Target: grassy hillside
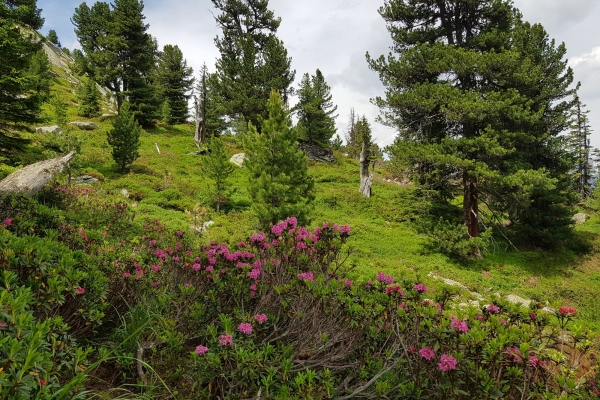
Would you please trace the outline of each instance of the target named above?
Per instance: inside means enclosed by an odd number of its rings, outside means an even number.
[[[455,261],[437,252],[428,237],[417,232],[414,221],[426,210],[422,200],[416,197],[413,188],[386,181],[386,172],[379,167],[376,171],[372,199],[363,198],[358,191],[359,182],[358,163],[336,152],[336,162],[331,164],[309,162],[309,169],[316,182],[316,199],[312,219],[315,226],[323,221],[350,225],[353,233],[349,242],[351,250],[350,261],[356,266],[353,273],[357,280],[368,280],[381,270],[400,278],[421,279],[435,286],[440,284],[428,277],[429,273],[452,279],[485,296],[514,294],[553,307],[564,305],[577,307],[584,325],[600,330],[600,318],[595,309],[595,300],[600,294],[600,264],[597,254],[600,220],[597,216],[577,228],[577,234],[592,245],[592,252],[577,254],[570,250],[559,250],[555,252],[513,251],[501,241],[486,251],[483,259],[466,262]],[[187,154],[197,150],[193,140],[193,125],[159,126],[142,134],[140,156],[127,175],[118,174],[106,140],[106,133],[111,127],[111,116],[91,120],[101,126],[100,130],[90,132],[69,128],[71,134],[84,140],[77,161],[75,175],[85,173],[98,177],[101,181],[92,185],[101,197],[124,200],[120,191],[125,188],[129,194],[128,202],[135,211],[138,219],[161,219],[171,229],[189,230],[190,221],[184,212],[198,204],[209,211],[205,219],[215,221],[209,232],[198,238],[201,242],[243,240],[255,231],[255,221],[250,210],[251,203],[247,190],[248,182],[246,170],[238,168],[229,182],[228,201],[220,215],[212,211],[212,183],[200,174],[201,156]],[[62,70],[54,69],[58,76],[54,79],[53,92],[69,105],[68,115],[70,120],[85,120],[77,116],[76,85],[66,80]],[[55,139],[41,135],[25,133],[39,146],[26,161],[32,161],[49,155],[39,150]],[[232,136],[224,138],[230,154],[243,152],[239,138]],[[53,111],[47,106],[44,114],[50,123]],[[4,176],[13,169],[3,168]]]

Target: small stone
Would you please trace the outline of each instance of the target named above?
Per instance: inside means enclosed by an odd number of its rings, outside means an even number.
[[[120,192],[123,197],[128,198],[129,198],[129,194],[127,190],[128,189],[122,188]]]
[[[234,154],[230,159],[229,161],[239,167],[243,167],[243,163],[246,158],[246,154],[244,153],[237,153],[239,154]]]
[[[79,129],[84,130],[96,130],[101,128],[93,122],[85,122],[77,121],[75,122],[70,122],[70,124],[78,127]]]
[[[57,125],[52,125],[54,126],[36,127],[35,129],[36,133],[49,133],[62,134],[63,132],[61,128]]]
[[[81,185],[87,185],[96,182],[98,182],[98,179],[89,175],[83,175],[73,178],[73,180],[76,184]]]
[[[506,296],[506,300],[511,303],[515,304],[519,304],[528,308],[529,308],[531,303],[532,303],[532,300],[529,300],[525,299],[513,294]]]
[[[583,224],[591,217],[587,214],[583,213],[576,213],[572,218],[573,222],[574,220],[576,224]]]

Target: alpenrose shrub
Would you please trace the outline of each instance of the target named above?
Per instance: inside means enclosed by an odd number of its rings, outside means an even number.
[[[169,387],[178,387],[184,398],[301,398],[305,399],[369,397],[378,398],[454,399],[516,398],[596,398],[596,358],[591,352],[593,336],[581,329],[567,330],[577,310],[563,308],[550,315],[536,306],[528,312],[507,304],[493,303],[479,309],[455,309],[449,291],[434,291],[421,282],[399,282],[384,272],[377,274],[372,282],[356,284],[349,278],[343,248],[350,234],[350,227],[325,224],[313,230],[298,226],[294,217],[272,226],[271,232],[255,234],[246,241],[232,245],[212,243],[194,249],[184,232],[169,233],[158,223],[145,226],[146,234],[123,256],[114,260],[111,282],[134,307],[137,303],[161,316],[150,322],[152,330],[141,330],[135,342],[152,341],[161,343],[145,360]]]

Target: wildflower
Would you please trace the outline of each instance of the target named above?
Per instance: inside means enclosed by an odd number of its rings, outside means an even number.
[[[261,273],[261,270],[257,268],[255,268],[253,269],[248,274],[248,275],[251,279],[255,280],[259,278]]]
[[[430,360],[435,357],[435,353],[434,350],[428,347],[424,347],[419,350],[419,355],[427,360]]]
[[[535,355],[530,355],[529,358],[529,362],[533,367],[537,367],[537,366],[541,365],[539,360],[537,356]]]
[[[310,271],[308,272],[301,273],[297,275],[298,278],[304,281],[308,281],[313,282],[314,280],[314,276],[313,272]]]
[[[176,262],[179,262],[180,260],[181,259],[177,256],[173,256],[175,257],[172,257],[172,260]]]
[[[233,344],[233,339],[231,334],[222,334],[219,341],[222,346],[228,346],[226,345],[232,346]]]
[[[385,283],[389,285],[393,283],[394,281],[393,277],[390,276],[383,273],[384,272],[381,272],[377,273],[376,277],[379,282]]]
[[[560,307],[559,310],[560,315],[564,317],[570,317],[575,316],[577,315],[577,311],[574,308],[570,307]]]
[[[262,324],[267,321],[268,318],[266,314],[262,313],[264,314],[258,314],[254,316],[254,319],[260,324]]]
[[[271,232],[276,236],[281,236],[282,233],[286,230],[287,226],[287,222],[283,221],[275,225],[271,228]]]
[[[103,233],[104,238],[105,237],[106,238],[108,234],[105,230]]]
[[[152,271],[157,272],[159,272],[161,269],[162,268],[158,265],[152,265],[152,268],[151,266]]]
[[[498,314],[499,312],[500,311],[498,306],[492,303],[493,304],[490,304],[486,307],[487,311],[493,314]]]
[[[510,347],[506,349],[506,357],[510,359],[515,363],[517,363],[522,360],[523,357],[521,352],[518,348]]]
[[[398,293],[400,297],[404,297],[404,293],[399,285],[395,285],[386,288],[386,294],[390,295],[394,293]]]
[[[292,229],[296,228],[297,224],[297,218],[295,217],[288,217],[287,219],[286,217],[285,223]]]
[[[177,236],[183,236],[183,232],[182,231],[178,231],[176,232]]]
[[[152,288],[153,287],[158,287],[159,283],[160,282],[154,281],[151,283]]]
[[[413,289],[420,293],[424,293],[427,292],[427,288],[424,284],[420,283],[413,286]]]
[[[47,381],[46,381],[42,379],[40,379],[39,382],[40,386],[45,386],[47,385]]]
[[[208,351],[208,347],[201,345],[200,345],[195,348],[196,355],[202,356]]]
[[[413,346],[410,346],[407,350],[408,353],[413,354],[416,350],[417,349]]]
[[[453,356],[445,354],[443,354],[440,358],[440,363],[439,361],[438,366],[440,370],[445,372],[447,371],[456,369],[457,361]]]
[[[123,275],[124,278],[130,278],[131,276],[131,274],[127,272],[126,271]]]
[[[76,294],[77,294],[81,295],[85,293],[85,289],[80,287],[75,289]]]
[[[206,267],[206,271],[209,272],[213,271],[214,269],[215,268],[211,265],[210,265]]]
[[[251,323],[242,323],[238,326],[237,330],[247,335],[249,335],[251,334],[253,329]]]
[[[499,321],[502,325],[506,326],[507,322],[507,321],[500,317],[499,320]]]
[[[349,279],[346,279],[344,284],[346,288],[347,287],[351,287],[353,285],[353,281]]]
[[[216,263],[216,258],[214,257],[209,257],[209,259],[208,259],[210,264],[213,265]]]
[[[12,225],[13,223],[13,219],[9,218],[6,218],[4,221],[4,225],[7,226],[7,227]]]
[[[197,263],[195,263],[192,265],[192,269],[195,271],[199,271],[201,269],[201,265]]]
[[[530,319],[535,321],[537,318],[537,317],[536,313],[533,312],[529,314]]]
[[[467,326],[466,322],[453,316],[451,318],[451,328],[459,332],[464,333],[468,332],[469,330],[468,326]]]
[[[0,321],[0,328],[3,327],[4,327],[8,326],[6,322],[2,321]]]
[[[595,389],[591,392],[596,395],[600,395],[600,391],[597,389]]]
[[[346,226],[340,226],[339,231],[342,234],[349,235],[351,231],[349,225],[344,225]]]
[[[257,286],[256,284],[252,284],[250,287],[252,291],[257,291]]]

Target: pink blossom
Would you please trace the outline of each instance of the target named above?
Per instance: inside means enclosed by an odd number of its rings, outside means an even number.
[[[201,269],[201,265],[197,263],[195,263],[192,265],[192,269],[195,271],[199,271]]]
[[[395,285],[393,286],[387,287],[385,291],[386,293],[386,294],[390,295],[396,293],[401,297],[404,297],[404,293],[399,285]]]
[[[537,356],[533,354],[532,353],[529,357],[529,363],[534,367],[540,366],[541,364]]]
[[[150,240],[149,243],[150,246],[152,246],[156,245],[157,241],[155,240]]]
[[[228,346],[226,345],[233,346],[233,338],[231,334],[222,334],[219,341],[222,346]]]
[[[181,231],[177,231],[176,234],[178,236],[183,236],[183,232]]]
[[[75,289],[76,294],[77,294],[81,295],[85,293],[85,289],[80,287]]]
[[[214,269],[215,268],[211,265],[210,265],[206,267],[206,271],[209,272],[213,271]]]
[[[275,236],[281,236],[281,235],[287,228],[287,222],[283,221],[277,224],[272,226],[271,231]]]
[[[201,345],[200,345],[195,348],[196,355],[202,356],[208,351],[208,347]]]
[[[5,322],[3,321],[2,321],[0,321],[0,327],[5,327],[9,325]]]
[[[267,321],[268,318],[266,314],[262,313],[264,314],[258,314],[254,316],[254,319],[260,324],[262,324]]]
[[[420,283],[419,283],[415,285],[414,284],[413,289],[420,293],[424,293],[427,292],[427,288],[424,284]]]
[[[258,279],[260,277],[261,271],[260,269],[254,268],[248,274],[249,277],[254,280]]]
[[[126,271],[123,275],[124,278],[130,278],[131,276],[131,274],[127,272]]]
[[[172,260],[176,262],[179,262],[180,260],[181,259],[177,256],[173,256],[175,257],[172,257]]]
[[[214,257],[209,257],[208,262],[209,260],[209,264],[214,265],[216,262],[216,258]]]
[[[457,361],[453,356],[445,354],[443,354],[440,358],[440,363],[439,361],[438,366],[440,370],[445,372],[447,371],[456,369]]]
[[[419,355],[427,360],[430,360],[435,357],[435,353],[434,350],[428,347],[424,347],[419,350]]]
[[[103,233],[104,238],[105,236],[106,238],[108,234],[105,230]]]
[[[379,282],[385,283],[389,285],[393,283],[394,281],[393,277],[390,276],[383,273],[384,272],[381,272],[377,273],[376,277]]]
[[[297,218],[295,217],[287,217],[285,221],[291,229],[293,229],[297,227]]]
[[[252,291],[257,291],[257,286],[256,284],[252,284],[250,287]]]
[[[459,332],[464,333],[468,332],[469,330],[468,326],[467,326],[466,322],[453,316],[451,318],[451,328]]]
[[[298,278],[304,281],[308,281],[313,282],[314,280],[314,275],[312,271],[307,272],[301,273],[297,275]]]
[[[242,323],[238,326],[237,330],[244,334],[249,335],[251,334],[253,329],[251,323]]]
[[[577,315],[577,311],[574,308],[570,307],[560,307],[559,310],[560,315],[564,317],[570,317],[575,316]]]
[[[159,286],[159,282],[155,281],[154,280],[151,284],[152,287],[157,287]]]
[[[490,304],[486,307],[487,311],[493,314],[498,314],[499,312],[500,311],[498,306],[492,303],[493,304]]]
[[[344,284],[346,288],[347,287],[351,287],[353,285],[353,281],[349,279],[346,279]]]
[[[522,360],[523,356],[521,352],[518,348],[510,347],[506,349],[506,357],[510,359],[515,363],[517,363]]]
[[[349,235],[351,231],[349,224],[344,226],[340,226],[339,231],[342,234]]]
[[[152,271],[157,272],[159,272],[161,269],[162,268],[158,265],[152,265],[152,268],[151,266]]]
[[[507,322],[507,321],[500,317],[499,320],[499,321],[502,325],[506,326]]]

